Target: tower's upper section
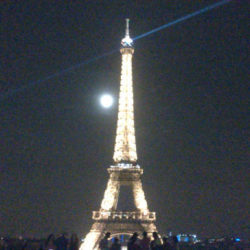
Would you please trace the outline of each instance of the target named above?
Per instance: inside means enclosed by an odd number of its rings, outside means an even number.
[[[133,42],[129,35],[129,19],[126,19],[126,29],[125,38],[122,39],[121,44],[122,63],[121,70],[121,74],[120,91],[119,98],[118,117],[115,144],[114,154],[113,158],[115,163],[120,166],[126,166],[135,165],[137,161],[136,145],[135,140],[134,115],[133,92],[132,69],[132,58],[134,50],[133,46]]]
[[[125,37],[122,39],[121,44],[121,48],[133,48],[133,41],[130,37],[129,32],[129,20],[127,17],[126,22],[126,26]]]

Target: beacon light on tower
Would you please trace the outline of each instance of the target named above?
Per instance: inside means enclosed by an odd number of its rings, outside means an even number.
[[[126,19],[126,29],[125,38],[122,39],[121,43],[123,47],[132,47],[133,45],[133,40],[130,38],[129,33],[129,19]]]

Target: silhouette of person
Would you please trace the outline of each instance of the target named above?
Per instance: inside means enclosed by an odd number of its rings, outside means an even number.
[[[121,244],[119,243],[119,239],[115,237],[114,240],[114,241],[111,246],[110,249],[111,250],[121,250]]]
[[[153,232],[153,238],[155,238],[151,241],[150,246],[151,250],[160,250],[162,246],[161,241],[159,237],[157,232]]]
[[[78,250],[79,248],[79,240],[76,234],[74,232],[71,236],[69,244],[69,250]]]
[[[68,233],[63,233],[62,235],[55,240],[55,244],[57,248],[55,249],[60,250],[67,250],[68,243],[67,234]]]
[[[168,238],[167,237],[163,237],[163,243],[162,250],[172,250],[172,246],[171,245],[168,241]]]
[[[21,249],[21,250],[25,250],[28,246],[28,243],[27,239],[24,243],[24,244]]]
[[[111,233],[109,232],[107,232],[102,240],[100,241],[99,245],[99,249],[104,250],[108,250],[109,248],[109,240],[108,240],[110,237]]]
[[[46,250],[56,250],[57,248],[55,242],[55,238],[54,234],[50,234],[47,238],[45,242],[44,247],[43,249]]]
[[[140,250],[141,248],[139,244],[140,244],[138,241],[138,234],[135,232],[131,237],[129,240],[129,241],[127,245],[128,250]]]
[[[149,250],[150,248],[150,239],[151,238],[147,237],[147,232],[143,232],[143,237],[140,241],[140,246],[142,250]]]
[[[177,236],[174,235],[172,238],[172,249],[175,250],[179,250],[179,243],[178,245],[179,242]]]

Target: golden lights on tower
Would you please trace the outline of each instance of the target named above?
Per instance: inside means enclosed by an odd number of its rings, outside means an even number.
[[[120,90],[119,99],[118,114],[114,153],[113,157],[115,164],[108,169],[110,177],[106,187],[100,209],[99,211],[93,211],[92,219],[95,221],[91,228],[90,232],[86,236],[83,243],[81,245],[80,250],[98,250],[98,244],[106,231],[107,229],[111,232],[122,234],[131,234],[136,231],[142,231],[152,232],[157,231],[154,221],[156,220],[156,216],[155,212],[150,212],[147,203],[140,178],[143,173],[143,169],[137,164],[137,158],[135,134],[134,119],[133,87],[132,72],[132,59],[134,51],[133,42],[129,35],[129,20],[126,18],[126,31],[125,36],[121,42],[121,47],[120,51],[122,56]],[[125,185],[130,186],[132,189],[135,207],[135,211],[117,211],[117,207],[120,189],[120,187]]]
[[[122,39],[121,46],[122,61],[121,72],[120,93],[119,98],[118,117],[116,136],[114,152],[113,160],[117,163],[126,162],[136,163],[137,159],[136,146],[135,138],[134,117],[133,91],[132,70],[132,58],[134,51],[133,42],[129,35],[129,21],[130,20],[126,19],[127,24],[125,37],[126,38]]]

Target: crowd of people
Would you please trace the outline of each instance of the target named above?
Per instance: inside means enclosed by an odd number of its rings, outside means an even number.
[[[78,250],[79,248],[79,241],[77,235],[73,233],[70,239],[71,240],[68,240],[67,235],[67,233],[63,233],[61,236],[56,239],[54,235],[55,234],[50,234],[45,242],[43,248],[42,246],[42,250]]]
[[[58,237],[56,238],[54,234],[50,234],[45,240],[24,240],[18,239],[20,240],[14,239],[1,239],[0,244],[0,250],[79,250],[79,246],[80,246],[78,237],[74,232],[68,240],[68,235],[67,233],[63,233]]]
[[[143,232],[141,240],[138,236],[140,236],[135,232],[130,238],[127,244],[127,249],[130,250],[177,250],[179,249],[178,244],[178,240],[176,236],[174,236],[170,238],[163,237],[163,240],[159,237],[157,232],[152,233],[153,239],[152,241],[149,237],[148,238],[147,232]],[[111,236],[110,232],[107,232],[104,238],[100,241],[99,245],[99,249],[102,250],[121,250],[121,245],[118,238],[115,237],[112,242],[112,244],[109,240],[110,236]]]
[[[126,245],[128,250],[250,250],[250,245],[246,242],[241,242],[240,244],[233,239],[225,238],[218,241],[210,242],[206,240],[198,242],[179,242],[177,236],[165,237],[160,237],[156,231],[152,235],[152,239],[148,236],[147,232],[143,232],[140,238],[136,231],[129,239]],[[111,240],[109,240],[111,235],[108,231],[104,237],[99,244],[99,250],[122,250],[124,245],[124,241],[122,245],[119,239],[115,237]]]
[[[107,232],[100,242],[98,246],[95,246],[100,250],[122,250],[126,246],[128,250],[199,250],[249,250],[250,248],[249,241],[238,242],[232,239],[228,238],[223,238],[213,241],[207,240],[196,242],[178,242],[178,238],[176,236],[166,237],[160,237],[157,232],[152,233],[152,239],[148,236],[147,232],[143,232],[143,234],[139,235],[135,232],[129,239],[125,239],[121,237],[122,240],[116,237],[111,237],[111,233]],[[45,239],[30,239],[0,238],[0,250],[79,250],[80,242],[76,234],[72,234],[69,239],[67,233],[62,233],[59,237],[55,237],[55,235],[51,234]]]

